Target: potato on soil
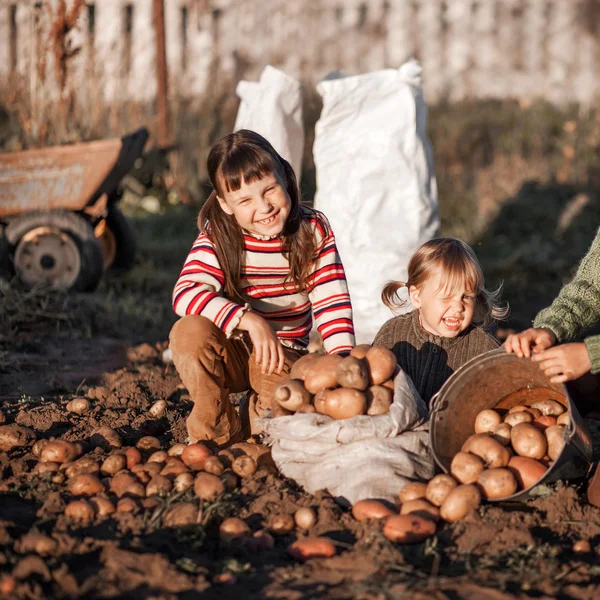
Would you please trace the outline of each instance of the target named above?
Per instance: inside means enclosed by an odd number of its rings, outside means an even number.
[[[274,545],[274,538],[267,532],[262,530],[256,532],[249,538],[245,538],[245,547],[252,551],[256,551],[259,552],[271,549]]]
[[[104,474],[112,476],[119,472],[127,467],[127,460],[124,454],[112,454],[105,459],[100,468],[100,471]]]
[[[481,493],[478,487],[472,484],[460,485],[450,492],[440,508],[440,515],[443,520],[450,522],[455,522],[460,520],[468,514],[479,507],[481,503]]]
[[[107,451],[122,447],[122,440],[118,433],[113,429],[106,426],[102,426],[93,432],[90,438],[90,443],[95,447],[99,447]]]
[[[196,477],[194,484],[194,492],[201,500],[212,501],[216,500],[219,497],[225,492],[225,486],[219,477],[205,472],[200,472]]]
[[[510,458],[510,453],[504,446],[488,434],[474,434],[464,443],[461,451],[470,453],[480,457],[489,468],[506,467]]]
[[[9,451],[15,448],[27,446],[35,441],[36,435],[32,429],[16,425],[4,425],[0,426],[0,451]]]
[[[65,473],[68,479],[80,474],[92,474],[100,472],[100,467],[99,463],[90,457],[85,456],[70,464],[64,463],[65,467]]]
[[[328,393],[325,399],[324,414],[336,419],[344,419],[366,413],[366,398],[364,394],[356,389],[346,388],[336,388]]]
[[[399,495],[399,499],[402,504],[408,501],[426,497],[427,484],[420,482],[409,482],[400,490]]]
[[[501,423],[496,427],[495,427],[492,433],[493,438],[504,446],[509,446],[511,439],[511,434],[512,426],[507,423]]]
[[[126,472],[122,472],[115,475],[110,482],[110,489],[119,499],[127,495],[141,497],[145,497],[145,487],[130,473]]]
[[[233,462],[231,468],[235,474],[242,478],[250,477],[256,472],[257,466],[255,461],[251,457],[247,456],[238,456]]]
[[[458,482],[451,476],[446,474],[438,474],[431,479],[427,485],[425,497],[429,502],[435,506],[440,507],[449,493],[458,486]]]
[[[313,558],[328,558],[335,555],[335,546],[329,539],[321,537],[308,537],[297,540],[288,547],[288,552],[295,560],[304,561]]]
[[[565,445],[565,427],[562,425],[555,425],[546,428],[544,432],[547,442],[547,453],[550,459],[554,461],[560,456]]]
[[[141,463],[143,459],[141,452],[136,448],[132,447],[127,449],[125,453],[126,461],[126,465],[128,469],[132,468],[136,465]]]
[[[116,509],[113,503],[107,498],[103,496],[94,496],[89,499],[89,501],[93,506],[97,515],[101,517],[110,515],[114,513]]]
[[[182,527],[196,524],[199,511],[198,507],[194,503],[188,502],[181,502],[170,506],[163,518],[163,525],[166,527]]]
[[[205,461],[212,453],[208,447],[200,443],[195,443],[187,446],[183,451],[181,455],[181,460],[186,466],[195,471],[203,470]]]
[[[511,470],[507,468],[496,468],[483,471],[479,476],[477,483],[482,492],[483,496],[487,499],[496,499],[508,497],[517,491],[517,482]]]
[[[178,474],[174,479],[173,484],[173,489],[177,492],[181,492],[185,491],[191,487],[194,483],[194,477],[191,473],[187,472]]]
[[[220,477],[220,479],[224,486],[226,491],[230,492],[236,489],[239,485],[239,481],[237,476],[231,469],[226,469]]]
[[[310,365],[305,374],[304,381],[304,386],[311,394],[315,394],[320,390],[326,388],[334,388],[337,384],[336,371],[339,363],[343,360],[342,356],[335,354],[329,354],[320,357]]]
[[[521,423],[531,423],[535,417],[528,411],[519,411],[517,412],[510,413],[505,417],[504,422],[513,427]]]
[[[402,515],[395,515],[388,518],[384,524],[383,533],[386,538],[394,543],[407,544],[420,543],[435,534],[436,528],[435,522],[417,515],[408,514]]]
[[[158,419],[162,417],[165,413],[167,408],[167,403],[163,400],[158,400],[151,406],[148,412],[153,418]]]
[[[450,471],[453,477],[459,482],[463,484],[472,484],[477,482],[479,475],[485,468],[485,463],[479,456],[466,452],[458,452],[451,461]]]
[[[155,452],[149,456],[147,462],[150,463],[166,463],[166,462],[169,457],[167,453],[163,451],[157,451]]]
[[[86,523],[91,521],[94,519],[95,513],[93,506],[85,500],[73,500],[65,507],[65,515],[70,518],[77,521]]]
[[[518,456],[516,456],[511,458],[507,467],[513,474],[518,484],[521,489],[526,489],[537,483],[545,474],[547,470],[546,466],[534,459]]]
[[[161,445],[159,440],[154,436],[144,436],[138,440],[136,446],[139,450],[148,452],[149,451],[161,450]]]
[[[548,444],[545,435],[540,430],[530,423],[520,423],[512,428],[511,433],[511,441],[513,449],[518,455],[539,460],[547,454]]]
[[[286,535],[294,529],[295,525],[295,521],[292,515],[283,513],[276,515],[272,516],[269,522],[269,529],[273,534],[281,536]]]
[[[368,344],[361,344],[354,347],[350,352],[350,356],[360,359],[364,359],[367,353],[371,348],[372,346]]]
[[[389,350],[381,346],[373,346],[368,351],[365,358],[369,368],[370,376],[370,381],[372,385],[380,385],[391,378],[396,370],[397,364],[395,355]]]
[[[554,400],[548,399],[532,404],[532,407],[540,410],[543,415],[548,416],[553,416],[557,417],[565,412],[565,407],[561,404]]]
[[[163,476],[159,475],[155,475],[148,483],[146,487],[146,496],[150,496],[157,495],[162,496],[168,494],[171,490],[173,486],[171,480]]]
[[[90,404],[88,400],[84,398],[75,398],[70,401],[66,406],[67,411],[78,414],[83,414],[89,411],[90,407]]]
[[[125,497],[120,499],[117,503],[116,508],[116,512],[121,513],[137,513],[139,510],[139,506],[138,502],[135,498],[129,497]]]
[[[182,473],[188,472],[189,470],[186,466],[181,460],[175,458],[171,458],[165,464],[160,472],[160,474],[164,476],[173,478]]]
[[[409,501],[401,505],[400,510],[400,515],[411,514],[415,514],[424,518],[435,521],[439,520],[439,509],[431,504],[425,499],[422,498]]]
[[[304,530],[308,530],[314,526],[317,521],[317,517],[316,513],[313,508],[308,507],[304,507],[297,510],[294,514],[294,519],[296,524],[300,529]]]
[[[290,379],[298,379],[303,381],[305,377],[307,370],[313,365],[315,361],[322,357],[323,355],[316,353],[310,353],[303,356],[294,363],[291,368],[289,375]]]
[[[41,457],[41,453],[43,449],[51,440],[45,439],[41,439],[39,440],[38,440],[33,444],[32,451],[35,456],[39,458]]]
[[[397,514],[397,513],[384,503],[378,500],[372,499],[363,499],[355,503],[352,508],[352,514],[357,521],[364,521],[368,519],[382,519]]]
[[[377,416],[389,413],[390,407],[393,401],[393,390],[390,389],[381,385],[375,385],[368,388],[365,393],[368,408],[366,413],[371,416]]]
[[[273,396],[280,406],[289,411],[294,412],[298,410],[301,406],[309,404],[311,400],[311,395],[305,387],[302,380],[298,379],[287,379],[280,382],[276,388]]]
[[[41,452],[40,457],[41,461],[65,463],[71,462],[79,455],[79,449],[75,444],[62,440],[56,440],[45,445]]]
[[[39,461],[33,469],[33,473],[40,474],[50,472],[54,473],[60,471],[61,464],[56,462],[51,462]]]
[[[221,541],[228,542],[234,539],[248,535],[250,533],[250,529],[246,522],[237,517],[231,517],[224,520],[219,527],[219,536]]]
[[[205,461],[204,466],[204,470],[208,473],[210,473],[214,475],[219,476],[224,472],[225,468],[224,464],[220,461],[218,457],[214,456],[209,456]]]
[[[363,391],[369,386],[369,371],[367,365],[364,361],[353,356],[347,356],[340,361],[336,369],[336,377],[338,385],[346,388],[350,388]]]
[[[577,540],[573,545],[572,550],[576,553],[583,554],[587,554],[592,552],[592,548],[590,542],[587,540]]]
[[[498,426],[502,421],[501,417],[495,410],[487,409],[478,413],[475,419],[474,430],[476,434],[492,432],[496,426]]]
[[[183,452],[187,446],[186,444],[180,443],[176,443],[168,449],[167,454],[171,457],[180,457]]]
[[[15,545],[15,549],[22,554],[27,553],[34,553],[43,556],[53,555],[58,547],[58,543],[53,538],[41,533],[28,532],[20,538],[20,539]]]

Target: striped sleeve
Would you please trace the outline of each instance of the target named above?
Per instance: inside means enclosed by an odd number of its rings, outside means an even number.
[[[200,234],[196,240],[186,259],[183,268],[175,285],[172,298],[174,311],[180,316],[193,315],[200,315],[209,319],[229,336],[238,325],[245,309],[244,307],[227,299],[223,295],[224,275],[217,258],[213,245],[206,235]]]
[[[354,347],[355,341],[351,302],[344,270],[335,242],[335,238],[324,215],[316,212],[315,223],[318,245],[317,254],[309,280],[309,295],[317,328],[322,337],[325,350],[330,354],[347,353]]]

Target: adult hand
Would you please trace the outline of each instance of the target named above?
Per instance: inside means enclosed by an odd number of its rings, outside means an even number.
[[[274,373],[281,373],[284,365],[285,357],[283,347],[276,335],[265,319],[254,313],[250,312],[245,312],[240,321],[238,328],[247,331],[254,347],[256,364],[261,366],[261,373],[264,375],[270,375]]]
[[[582,376],[591,370],[591,364],[585,343],[569,343],[560,345],[535,355],[532,360],[540,363],[540,367],[553,383],[562,383],[576,379]]]
[[[504,342],[503,346],[508,353],[514,353],[519,357],[531,357],[531,352],[538,353],[548,349],[556,343],[556,336],[550,329],[542,328],[530,328],[519,333],[509,335]]]

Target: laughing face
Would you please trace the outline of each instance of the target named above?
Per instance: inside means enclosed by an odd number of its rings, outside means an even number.
[[[445,283],[443,275],[438,269],[421,287],[411,286],[409,292],[412,304],[419,310],[421,326],[430,333],[436,336],[448,338],[454,338],[467,329],[472,321],[474,313],[476,300],[476,293],[466,285],[464,281],[450,289]]]
[[[241,228],[250,233],[261,236],[272,237],[279,235],[283,230],[291,209],[291,201],[282,178],[278,173],[274,173],[248,184],[244,179],[239,190],[233,191],[224,190],[222,196],[216,196],[223,211],[234,216]]]

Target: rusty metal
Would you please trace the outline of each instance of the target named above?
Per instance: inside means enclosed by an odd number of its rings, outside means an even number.
[[[141,154],[148,137],[147,129],[142,129],[120,138],[0,154],[0,220],[34,211],[65,210],[80,211],[93,204],[105,195],[110,196],[122,178]]]
[[[565,429],[565,447],[560,455],[542,478],[533,486],[500,500],[520,500],[526,498],[537,485],[561,479],[573,478],[585,475],[589,471],[592,455],[592,446],[590,434],[564,385],[551,383],[536,363],[499,349],[481,355],[470,361],[448,379],[434,400],[430,422],[430,438],[433,455],[440,468],[448,474],[452,459],[469,436],[473,434],[476,415],[482,410],[493,408],[503,413],[517,404],[530,405],[541,399],[552,398],[567,407],[571,416],[570,424]]]
[[[169,130],[168,125],[169,121],[168,102],[168,79],[166,53],[164,6],[164,0],[153,0],[153,11],[154,27],[156,39],[156,65],[157,87],[157,97],[158,139],[159,145],[164,146],[168,145]]]

